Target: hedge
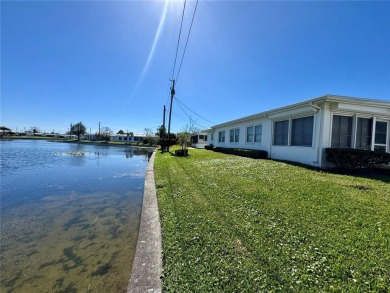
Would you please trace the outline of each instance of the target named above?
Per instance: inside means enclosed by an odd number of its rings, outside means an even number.
[[[212,149],[214,150],[212,151],[235,155],[239,156],[252,158],[257,159],[264,159],[268,158],[268,154],[267,151],[261,150],[246,149],[234,148],[230,148],[216,147]]]
[[[326,148],[326,155],[327,161],[335,164],[337,168],[348,169],[355,169],[376,167],[387,164],[390,164],[390,154],[382,152],[377,152],[365,150],[346,148]]]

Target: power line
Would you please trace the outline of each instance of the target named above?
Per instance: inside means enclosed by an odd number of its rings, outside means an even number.
[[[181,36],[181,34],[183,23],[184,16],[186,4],[186,0],[184,2],[184,3],[182,15],[180,28],[179,33],[177,45],[175,57],[173,65],[173,67],[171,79],[173,80],[176,64],[177,58],[179,47],[180,40]]]
[[[192,110],[178,99],[179,98],[175,97],[176,100],[186,108],[194,114],[206,121],[212,124],[216,124],[216,123],[209,120],[196,113],[196,112]]]
[[[180,103],[178,104],[179,106],[186,115],[190,120],[191,122],[203,128],[204,129],[209,128],[207,127],[206,127],[198,123],[185,111]]]
[[[187,46],[188,42],[191,32],[194,19],[197,8],[198,2],[198,0],[196,2],[196,4],[194,10],[194,11],[190,27],[186,42],[185,46],[181,60],[178,72],[176,78],[176,84],[180,73],[183,61]]]

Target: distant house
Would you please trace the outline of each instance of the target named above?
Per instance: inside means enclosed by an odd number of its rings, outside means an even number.
[[[129,136],[126,134],[112,134],[114,135],[110,135],[110,141],[117,141],[124,142],[128,142],[132,141],[132,138],[129,134]]]
[[[142,134],[138,134],[134,133],[134,134],[128,136],[127,134],[116,134],[110,135],[110,139],[111,141],[126,142],[141,142],[141,143],[148,137]],[[157,138],[156,136],[152,136],[152,138]]]
[[[191,143],[192,147],[199,148],[204,148],[204,146],[208,144],[207,139],[207,133],[205,132],[201,132],[197,133],[192,133],[191,138]]]
[[[97,134],[85,133],[87,134],[82,135],[81,138],[83,140],[90,140],[92,141],[97,140]]]
[[[329,167],[325,154],[325,148],[334,147],[351,148],[390,152],[390,101],[346,97],[344,96],[327,95],[321,97],[284,107],[252,115],[217,125],[208,130],[209,143],[219,147],[255,149],[267,151],[270,158],[297,162],[321,168]]]

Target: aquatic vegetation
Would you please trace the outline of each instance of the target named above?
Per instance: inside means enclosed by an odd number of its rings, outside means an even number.
[[[137,239],[142,202],[145,169],[147,165],[147,157],[143,152],[126,146],[114,147],[91,145],[68,144],[42,141],[1,141],[1,200],[0,292],[125,292],[130,277]],[[132,155],[131,160],[125,150]]]
[[[105,264],[99,267],[96,271],[92,272],[91,276],[99,276],[107,274],[110,269],[111,269],[112,265],[110,263],[106,263],[108,264]]]
[[[134,257],[139,221],[139,213],[128,213],[131,197],[126,199],[110,194],[90,194],[80,198],[58,196],[57,200],[63,204],[55,204],[56,208],[48,208],[45,212],[45,217],[40,216],[45,208],[45,203],[52,207],[56,197],[52,196],[34,204],[19,207],[11,210],[2,215],[2,252],[0,258],[2,272],[1,277],[1,292],[87,292],[87,288],[92,292],[125,292],[131,271],[131,264]],[[12,245],[18,239],[19,246]],[[52,232],[43,233],[41,229]],[[22,221],[23,225],[15,224]],[[84,209],[77,209],[81,205]]]

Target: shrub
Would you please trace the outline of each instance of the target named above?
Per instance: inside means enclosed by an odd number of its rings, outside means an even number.
[[[226,153],[224,154],[229,154],[256,159],[263,159],[268,158],[268,154],[267,151],[261,150],[246,149],[234,148],[230,148],[216,147],[212,149],[217,152]]]
[[[208,145],[206,145],[203,147],[207,150],[212,150],[214,147],[214,145],[212,144]]]
[[[346,148],[326,148],[326,155],[327,161],[335,164],[337,168],[348,169],[354,169],[375,167],[386,164],[390,163],[390,153],[377,152],[365,150]]]

